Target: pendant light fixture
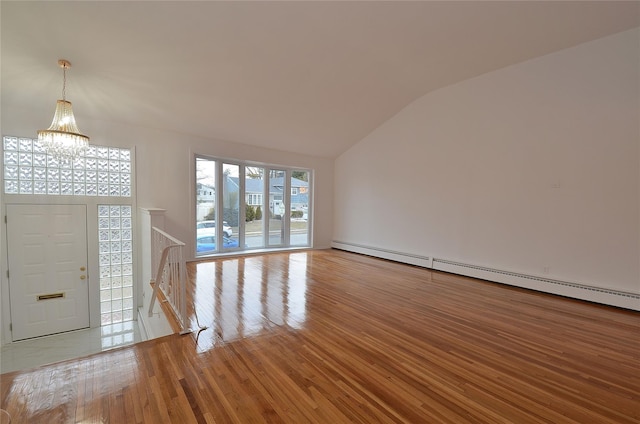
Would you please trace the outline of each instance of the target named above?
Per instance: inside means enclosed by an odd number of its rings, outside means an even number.
[[[80,133],[73,114],[71,102],[66,100],[66,70],[71,67],[71,62],[61,59],[57,62],[63,70],[63,81],[62,100],[57,100],[56,108],[51,126],[46,130],[38,130],[38,140],[43,143],[48,153],[59,160],[66,159],[75,159],[83,153],[88,145],[89,137]]]

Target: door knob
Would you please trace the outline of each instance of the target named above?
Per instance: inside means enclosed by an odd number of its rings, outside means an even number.
[[[83,266],[81,268],[80,266],[80,271],[85,271],[86,268]]]
[[[85,280],[86,278],[86,276],[85,275],[81,275],[80,278],[81,280]]]

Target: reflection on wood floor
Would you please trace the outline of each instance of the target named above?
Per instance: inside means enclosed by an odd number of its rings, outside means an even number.
[[[293,329],[302,329],[306,323],[307,269],[308,253],[286,255],[284,262],[281,255],[267,255],[260,257],[240,258],[214,262],[193,263],[188,266],[192,292],[188,297],[195,300],[189,304],[195,307],[195,315],[192,310],[191,329],[198,329],[199,325],[209,328],[197,335],[198,350],[207,350],[221,343],[232,341],[239,338],[258,335],[272,330],[278,326],[286,326]]]
[[[147,423],[573,423],[637,423],[640,418],[640,314],[484,282],[339,251],[312,251],[220,260],[190,264],[191,289],[199,322],[209,328],[187,336],[175,335],[72,361],[1,376],[1,407],[9,411],[15,423],[73,423],[80,422]]]

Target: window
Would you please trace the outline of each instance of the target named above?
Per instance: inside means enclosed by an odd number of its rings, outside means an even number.
[[[101,325],[105,325],[133,320],[133,260],[132,207],[128,205],[98,205],[98,211],[100,298]]]
[[[38,140],[4,136],[3,140],[4,156],[4,194],[13,194],[61,195],[84,196],[132,197],[131,154],[130,149],[125,149],[90,145],[82,156],[74,160],[60,161],[47,154],[43,145]]]
[[[260,194],[247,194],[247,205],[257,206],[261,206],[263,202],[262,200],[264,195]]]
[[[300,170],[294,170],[291,174],[290,182],[292,189],[292,194],[290,200],[290,241],[292,246],[304,246],[309,244],[309,228],[308,224],[309,218],[309,200],[308,195],[309,179],[310,175],[308,171]]]
[[[265,164],[257,165],[240,161],[227,161],[197,155],[195,159],[196,211],[196,256],[203,256],[231,251],[245,251],[255,249],[301,247],[309,246],[311,241],[309,219],[309,208],[311,204],[311,171],[269,166]],[[209,224],[204,228],[205,221]]]
[[[265,222],[264,211],[265,213],[264,202],[265,172],[265,168],[261,167],[257,167],[245,166],[245,179],[244,183],[248,201],[245,207],[245,220],[244,227],[245,235],[244,244],[245,248],[250,249],[263,248],[265,245]]]
[[[285,204],[283,200],[283,195],[285,179],[284,177],[286,170],[269,170],[268,177],[269,210],[270,216],[268,228],[267,246],[274,247],[279,247],[286,246],[285,237],[285,221],[286,213]]]

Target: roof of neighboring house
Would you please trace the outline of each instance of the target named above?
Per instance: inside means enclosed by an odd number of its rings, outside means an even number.
[[[307,204],[308,202],[308,193],[303,193],[295,195],[291,195],[291,203],[294,204],[299,204],[299,203],[303,204]]]
[[[263,194],[263,180],[259,179],[253,179],[247,178],[245,181],[245,192],[251,194]],[[283,178],[272,178],[271,181],[270,193],[282,193],[283,182]],[[308,193],[298,193],[300,194],[290,196],[292,203],[306,203],[308,198]],[[231,184],[228,188],[231,192],[238,191],[239,185],[239,177],[227,177]],[[294,188],[308,187],[308,182],[294,178],[292,178],[291,183]],[[197,189],[200,190],[204,188],[214,191],[216,187],[204,184],[197,183]]]
[[[245,191],[248,193],[262,193],[264,184],[263,185],[263,180],[255,179],[251,179],[247,178],[245,181]]]
[[[259,179],[255,179],[245,178],[245,193],[263,193],[263,180]],[[275,192],[282,193],[283,182],[284,178],[280,177],[278,178],[273,178],[270,180],[271,184],[270,189],[269,187],[270,192]],[[308,182],[299,179],[293,178],[291,180],[291,186],[300,188],[301,187],[308,187]],[[239,177],[227,177],[233,182],[235,187],[239,186]],[[231,190],[235,190],[232,187]],[[304,193],[303,196],[307,196]]]

